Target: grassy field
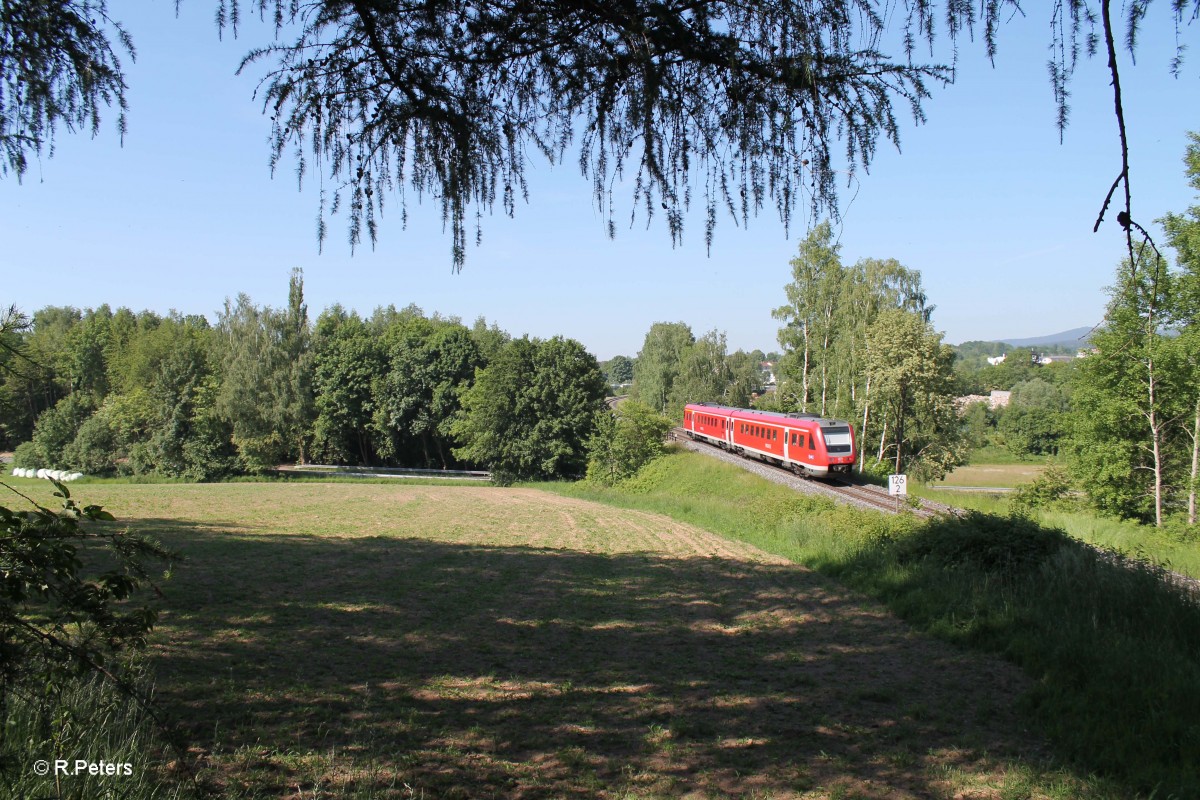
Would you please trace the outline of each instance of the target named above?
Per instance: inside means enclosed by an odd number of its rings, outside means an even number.
[[[610,491],[576,484],[558,490],[616,505],[659,512],[755,545],[813,567],[880,600],[914,626],[966,647],[999,654],[1021,666],[1032,683],[1021,704],[1032,722],[1049,737],[1055,752],[1087,773],[1096,772],[1118,779],[1114,797],[1190,798],[1200,796],[1200,636],[1200,615],[1195,604],[1163,581],[1154,566],[1101,555],[1030,519],[988,515],[925,523],[825,506],[698,455],[685,455],[657,461],[633,482]],[[1063,797],[1084,797],[1104,789],[1099,785],[1071,788]]]
[[[1009,664],[919,635],[872,602],[777,554],[644,509],[620,508],[532,489],[308,484],[82,485],[72,491],[187,555],[165,586],[164,612],[151,648],[159,699],[181,724],[206,777],[227,797],[567,798],[746,797],[769,798],[1061,798],[1121,796],[1070,770],[1045,770],[1046,745],[1013,709],[1032,684]],[[748,504],[767,499],[767,490],[727,469],[714,477]],[[827,506],[791,498],[766,516],[826,513]],[[13,482],[49,503],[45,482]],[[716,514],[698,497],[690,513]],[[846,523],[869,530],[876,514]]]
[[[947,488],[958,487],[990,487],[1011,488],[1033,481],[1045,470],[1045,464],[1017,463],[1013,464],[970,464],[956,468],[942,480],[928,484],[934,488],[943,487]]]

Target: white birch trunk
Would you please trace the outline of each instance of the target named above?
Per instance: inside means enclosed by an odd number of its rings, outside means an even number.
[[[1198,398],[1194,423],[1192,457],[1188,498],[1188,525],[1196,525],[1196,508],[1197,480],[1200,475],[1200,400]]]

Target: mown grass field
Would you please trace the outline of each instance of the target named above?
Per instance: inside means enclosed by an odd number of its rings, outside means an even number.
[[[970,464],[958,467],[946,476],[943,480],[930,483],[930,487],[936,488],[941,487],[949,488],[958,487],[986,487],[1011,488],[1034,481],[1046,468],[1045,463],[1012,463],[1010,464]]]
[[[308,484],[78,485],[72,491],[85,503],[98,503],[187,556],[164,585],[163,614],[150,650],[159,699],[180,724],[207,779],[226,797],[459,797],[1060,798],[1122,796],[1080,772],[1043,766],[1049,754],[1042,739],[1014,709],[1031,682],[1009,664],[919,635],[877,605],[784,557],[661,514],[528,488]],[[716,478],[747,503],[736,469]],[[771,518],[823,509],[791,500]],[[13,482],[49,503],[45,482]],[[760,524],[756,508],[743,506],[733,511]],[[701,461],[683,459],[696,473],[710,468]]]
[[[833,507],[797,496],[695,453],[659,460],[630,483],[608,491],[580,484],[560,486],[559,491],[620,506],[656,511],[744,541],[812,567],[878,599],[915,626],[961,646],[998,654],[1021,667],[1031,682],[1020,703],[1032,725],[1049,737],[1055,753],[1086,775],[1094,773],[1114,781],[1072,786],[1062,797],[1084,797],[1111,791],[1113,797],[1200,798],[1200,641],[1200,608],[1147,563],[1101,554],[1028,517],[978,516],[921,522]],[[1167,549],[1143,528],[1137,549],[1154,561]],[[1197,545],[1180,542],[1180,553],[1195,555]]]

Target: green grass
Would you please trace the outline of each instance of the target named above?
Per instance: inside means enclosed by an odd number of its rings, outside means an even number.
[[[1200,796],[1200,618],[1149,567],[1111,563],[1028,521],[991,517],[930,523],[844,508],[796,493],[699,454],[673,454],[613,491],[582,483],[511,489],[334,483],[79,486],[78,500],[99,503],[188,556],[167,584],[164,614],[151,648],[160,697],[184,727],[208,779],[224,797],[388,797],[563,796],[668,797],[739,792],[777,797],[886,796],[1075,798]],[[826,580],[745,546],[804,564],[882,601],[912,624],[967,650],[936,649]],[[1024,715],[1053,744],[1057,767],[1009,711],[1018,688]],[[1019,677],[966,650],[1002,655],[1025,671]],[[47,502],[47,482],[30,480],[23,489]]]
[[[4,734],[0,739],[0,785],[10,798],[44,798],[58,800],[87,800],[116,795],[129,800],[174,800],[197,797],[194,785],[185,780],[169,780],[162,758],[164,735],[140,707],[106,681],[91,678],[66,680],[56,686],[14,687],[0,717]],[[132,673],[139,691],[145,692],[150,683],[141,671]],[[113,775],[99,774],[101,761],[113,765]],[[75,763],[80,760],[96,764],[98,775]],[[48,773],[40,776],[39,762],[47,765]],[[119,795],[108,794],[119,786]]]
[[[294,483],[206,485],[96,485],[76,494],[81,502],[98,503],[187,556],[164,585],[163,614],[149,651],[163,707],[181,724],[203,777],[223,798],[602,797],[654,798],[739,796],[768,798],[1017,796],[1116,799],[1121,793],[1077,770],[1045,768],[1042,746],[1011,710],[1019,675],[1010,666],[921,637],[835,582],[747,545],[664,516],[521,488]],[[759,519],[758,535],[789,545],[796,517],[817,517],[834,539],[867,543],[908,531],[907,522],[871,514],[851,515],[704,459],[656,463],[635,484],[637,503],[667,505],[664,484],[677,483],[690,514],[715,527]],[[720,489],[751,505],[732,510],[703,496]],[[50,487],[41,481],[28,489],[45,501]]]
[[[1075,539],[1195,578],[1200,580],[1200,539],[1183,539],[1164,531],[1132,521],[1100,516],[1094,512],[1078,508],[1073,510],[1063,509],[1035,510],[1033,516],[1047,526],[1059,528]],[[930,486],[910,485],[910,493],[957,507],[1006,516],[1012,510],[1011,497],[1008,493],[957,492]]]
[[[558,491],[624,506],[649,509],[689,521],[812,566],[879,599],[914,625],[961,645],[1001,654],[1023,668],[1033,681],[1023,707],[1051,739],[1061,757],[1089,772],[1104,773],[1131,793],[1180,798],[1200,796],[1200,626],[1200,609],[1165,584],[1154,568],[1138,562],[1106,560],[1062,535],[1025,520],[986,515],[919,525],[852,510],[831,511],[816,501],[802,500],[711,459],[691,454],[664,458],[633,483],[608,492],[590,486],[554,487]]]
[[[990,465],[1005,464],[1044,465],[1052,459],[1048,456],[1031,455],[1027,456],[1016,456],[1004,447],[986,446],[975,450],[970,454],[969,465]]]
[[[1046,469],[1046,464],[1022,463],[1012,464],[972,464],[956,468],[942,480],[930,485],[936,487],[952,487],[957,486],[1011,488],[1033,481]]]

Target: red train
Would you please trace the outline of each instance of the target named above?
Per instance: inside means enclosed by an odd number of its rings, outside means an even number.
[[[756,457],[768,462],[787,467],[798,474],[825,477],[832,473],[849,472],[855,462],[855,443],[853,430],[848,422],[829,419],[811,414],[770,412],[726,407],[711,403],[698,403],[685,406],[683,426],[689,437],[704,440],[739,454]]]

